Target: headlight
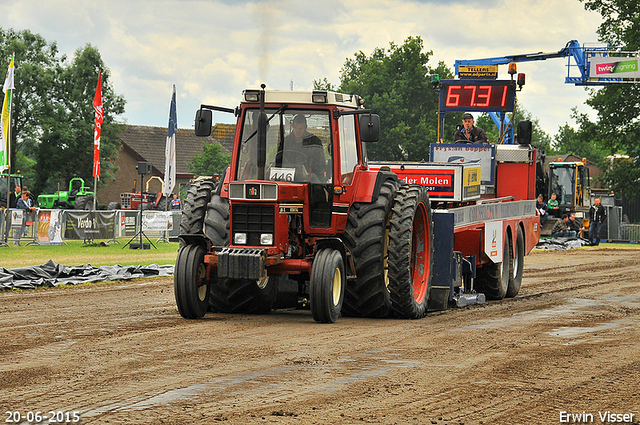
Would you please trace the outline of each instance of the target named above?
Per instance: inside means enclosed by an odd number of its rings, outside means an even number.
[[[245,245],[247,242],[247,237],[246,233],[235,233],[234,236],[234,244],[239,245]]]
[[[259,91],[246,90],[244,94],[245,100],[247,102],[258,102],[259,100]]]
[[[273,234],[261,234],[260,239],[261,245],[273,245]]]

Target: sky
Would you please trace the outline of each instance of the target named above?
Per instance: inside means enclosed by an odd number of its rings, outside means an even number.
[[[558,52],[572,39],[588,46],[598,42],[596,31],[602,20],[598,13],[587,11],[578,0],[347,0],[312,1],[308,0],[239,1],[227,0],[112,0],[105,2],[78,0],[24,0],[16,1],[0,0],[0,26],[17,30],[29,30],[57,43],[61,53],[71,58],[75,51],[89,43],[98,49],[111,74],[111,87],[127,101],[122,120],[129,124],[167,127],[172,85],[177,85],[178,128],[191,128],[199,104],[210,104],[232,108],[238,105],[243,88],[256,88],[262,83],[275,90],[311,90],[314,80],[326,79],[334,85],[339,85],[340,71],[346,60],[360,51],[369,56],[375,48],[388,48],[391,42],[401,46],[408,36],[421,36],[426,51],[434,51],[429,63],[434,68],[440,60],[452,69],[456,59],[475,59],[536,52]],[[563,83],[567,74],[567,58],[557,58],[544,61],[518,63],[518,72],[526,73],[526,85],[517,98],[551,137],[566,123],[575,127],[571,114],[572,107],[595,118],[594,112],[583,102],[589,97],[585,88]],[[216,122],[235,122],[230,114],[214,112]],[[500,78],[508,78],[506,65],[500,65]]]

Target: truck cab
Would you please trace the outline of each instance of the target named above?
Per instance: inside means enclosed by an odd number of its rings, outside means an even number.
[[[567,212],[587,211],[590,205],[590,194],[589,171],[585,159],[581,162],[570,162],[556,161],[549,164],[549,189],[548,198],[550,198],[552,193],[556,194],[560,210]]]

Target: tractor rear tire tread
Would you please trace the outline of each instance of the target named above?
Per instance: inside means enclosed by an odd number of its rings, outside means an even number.
[[[375,202],[367,203],[354,203],[350,209],[344,236],[345,243],[352,256],[356,271],[357,279],[347,281],[342,312],[344,316],[367,317],[389,317],[391,304],[387,287],[385,268],[387,231],[387,226],[397,185],[394,181],[388,180],[382,184],[379,195]]]
[[[429,197],[424,186],[406,185],[399,188],[395,198],[390,221],[389,242],[389,274],[389,288],[392,310],[395,317],[403,319],[417,319],[422,317],[426,314],[433,266],[433,235]],[[424,253],[428,254],[429,258],[422,257],[424,262],[419,264],[414,257],[414,249],[418,249],[420,245],[413,247],[414,232],[423,231],[422,237],[424,245]],[[426,282],[426,292],[418,302],[414,294],[416,281],[414,283],[415,273],[420,272],[427,273]],[[415,219],[421,204],[424,205],[426,229],[414,229]],[[418,266],[422,270],[413,270]]]
[[[194,181],[188,191],[184,204],[180,226],[180,230],[181,234],[203,234],[204,221],[207,210],[207,206],[211,198],[211,194],[215,186],[214,180],[202,179]],[[180,246],[184,246],[184,243],[181,239]]]
[[[209,307],[210,311],[216,311],[225,313],[264,314],[268,314],[271,310],[277,294],[279,280],[279,276],[270,276],[266,285],[263,289],[259,287],[256,281],[244,279],[231,279],[214,277],[210,289]]]

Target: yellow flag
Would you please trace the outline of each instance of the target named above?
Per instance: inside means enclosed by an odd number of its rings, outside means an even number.
[[[2,111],[2,127],[0,137],[0,172],[1,172],[8,168],[9,144],[10,133],[11,103],[12,91],[14,88],[14,61],[11,59],[3,88],[5,94]]]

